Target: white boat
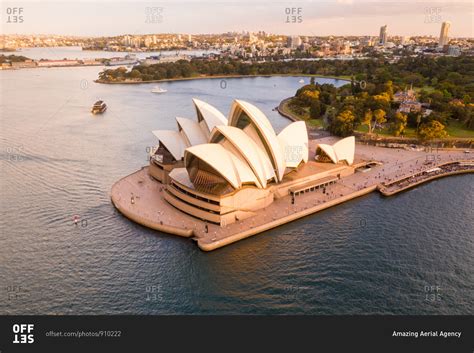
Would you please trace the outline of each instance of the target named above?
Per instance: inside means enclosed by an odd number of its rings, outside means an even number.
[[[91,110],[92,114],[96,115],[97,114],[101,114],[105,112],[107,110],[107,106],[104,101],[100,100],[99,100],[95,102]]]
[[[301,78],[298,82],[301,84],[305,83],[306,82],[302,79]]]
[[[154,93],[163,93],[167,92],[167,90],[162,88],[158,86],[156,86],[152,88],[151,92]]]

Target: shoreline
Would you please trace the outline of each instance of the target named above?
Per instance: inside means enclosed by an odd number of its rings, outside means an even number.
[[[377,160],[383,160],[383,164],[374,166],[367,172],[357,172],[341,179],[333,185],[326,186],[326,192],[314,191],[298,195],[293,205],[291,201],[291,196],[287,195],[276,199],[266,208],[256,211],[254,215],[241,221],[223,226],[211,224],[183,213],[170,204],[165,200],[166,186],[149,175],[148,165],[117,181],[112,187],[110,197],[115,208],[125,217],[136,223],[161,232],[192,239],[202,251],[211,251],[220,248],[321,211],[377,191],[383,196],[391,196],[400,192],[445,176],[474,173],[474,160],[468,159],[461,151],[440,151],[438,164],[425,165],[426,152],[389,149],[371,146],[360,146],[360,158],[367,161],[372,156]],[[439,174],[420,179],[409,179],[434,168],[445,165],[463,165],[466,162],[468,166],[464,170],[446,170]],[[386,187],[395,184],[401,180],[409,180],[409,185],[403,185],[394,192],[390,188],[386,194]]]
[[[279,74],[257,75],[220,75],[208,76],[186,77],[163,79],[158,80],[138,81],[126,81],[114,82],[98,79],[93,81],[96,83],[105,84],[143,84],[164,82],[183,81],[193,80],[208,79],[216,79],[239,78],[246,78],[269,77],[311,77],[331,79],[342,81],[350,82],[351,81],[344,76],[339,77],[335,76],[314,75],[308,74]]]

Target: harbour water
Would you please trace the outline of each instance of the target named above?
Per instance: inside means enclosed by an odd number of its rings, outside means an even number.
[[[172,56],[178,53],[193,56],[198,56],[215,52],[216,51],[194,50],[179,50],[143,52],[120,52],[91,50],[82,50],[81,47],[72,46],[70,47],[45,47],[23,48],[17,51],[0,52],[0,54],[9,55],[20,55],[34,60],[47,59],[51,60],[74,59],[94,59],[103,58],[122,57],[128,54],[134,54],[139,59],[144,59],[149,56],[155,56],[159,55],[166,56]]]
[[[150,130],[176,127],[174,116],[195,118],[191,97],[200,98],[227,113],[233,98],[251,101],[265,112],[279,132],[289,122],[272,110],[281,100],[293,94],[300,85],[298,77],[219,79],[168,82],[159,85],[169,91],[164,94],[151,94],[152,84],[130,85],[101,85],[93,82],[101,68],[95,67],[28,69],[0,73],[0,151],[1,155],[0,282],[0,314],[474,314],[474,266],[473,175],[464,175],[437,180],[391,198],[384,198],[374,193],[210,253],[201,252],[191,240],[159,233],[134,224],[119,214],[110,203],[109,192],[113,182],[146,164],[147,149],[157,143]],[[108,109],[104,115],[92,116],[89,107],[99,98],[106,101]],[[338,85],[344,82],[325,79],[319,80]]]

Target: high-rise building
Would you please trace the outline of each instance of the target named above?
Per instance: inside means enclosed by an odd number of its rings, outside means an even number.
[[[145,47],[149,48],[153,42],[153,38],[150,36],[146,36],[144,40],[144,43]]]
[[[122,40],[122,44],[126,46],[130,46],[131,42],[131,37],[129,35],[125,35]]]
[[[380,28],[379,41],[379,45],[385,45],[387,41],[387,25],[385,25]]]
[[[287,47],[293,49],[295,49],[301,46],[302,42],[301,38],[298,36],[289,36],[287,39]]]
[[[446,21],[442,23],[439,40],[439,46],[442,47],[445,45],[447,45],[449,41],[449,30],[452,22]]]

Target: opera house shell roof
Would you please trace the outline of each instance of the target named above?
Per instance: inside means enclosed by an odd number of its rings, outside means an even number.
[[[355,147],[355,136],[350,136],[338,141],[332,145],[326,144],[318,144],[316,148],[316,158],[318,159],[319,156],[323,155],[331,160],[335,164],[342,162],[346,162],[348,165],[352,165],[354,161]]]
[[[305,123],[301,121],[290,124],[277,135],[268,119],[262,111],[250,103],[240,100],[234,100],[227,119],[217,108],[197,99],[193,99],[198,121],[184,118],[176,118],[178,131],[158,130],[152,132],[160,140],[160,146],[164,147],[172,156],[174,160],[184,162],[188,181],[197,189],[210,194],[221,195],[246,186],[251,186],[261,189],[265,189],[269,183],[279,183],[286,174],[308,160],[308,137]],[[169,174],[171,178],[179,175],[183,178],[183,168],[176,168]]]

